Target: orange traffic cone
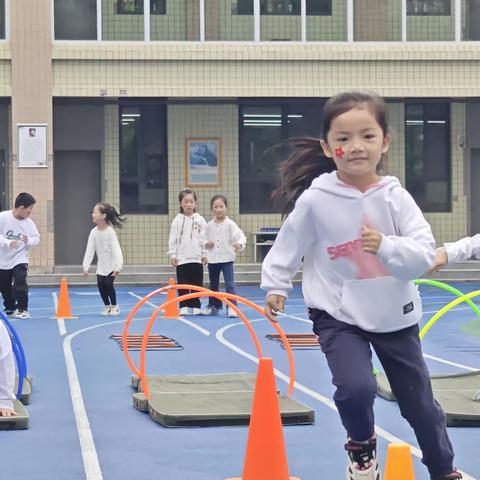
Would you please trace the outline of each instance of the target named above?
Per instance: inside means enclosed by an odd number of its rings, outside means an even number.
[[[279,404],[274,376],[272,358],[260,358],[253,402],[243,473],[242,477],[231,478],[226,480],[299,480],[298,477],[289,477],[288,466],[283,435]]]
[[[60,286],[60,291],[59,293],[57,309],[55,318],[70,319],[77,318],[79,317],[72,316],[69,297],[67,281],[66,278],[62,278]]]
[[[179,309],[178,302],[175,302],[168,306],[163,310],[163,318],[179,318]],[[167,301],[172,300],[176,298],[177,294],[175,289],[170,288],[167,293]],[[170,287],[172,287],[175,283],[173,278],[169,278],[169,283]]]
[[[399,444],[391,443],[388,447],[384,476],[384,480],[415,480],[415,476],[414,472],[412,459],[411,455],[410,446],[406,444]]]

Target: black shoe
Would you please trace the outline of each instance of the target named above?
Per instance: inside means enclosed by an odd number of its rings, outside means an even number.
[[[3,311],[6,316],[8,317],[12,317],[14,314],[16,310],[14,309],[4,309]]]
[[[458,470],[454,468],[453,471],[447,474],[437,475],[433,475],[431,476],[431,480],[458,480],[464,478]]]

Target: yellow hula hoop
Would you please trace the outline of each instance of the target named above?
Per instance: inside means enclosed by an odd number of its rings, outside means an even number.
[[[422,329],[419,334],[421,340],[430,329],[443,315],[456,306],[463,302],[467,301],[476,296],[480,295],[480,290],[477,290],[464,295],[455,299],[448,304],[437,312],[425,325]]]

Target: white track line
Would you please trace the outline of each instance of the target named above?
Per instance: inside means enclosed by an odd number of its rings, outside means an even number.
[[[258,364],[258,359],[252,355],[226,340],[223,335],[225,331],[235,326],[243,325],[243,322],[226,325],[216,332],[216,337],[219,342],[248,359]],[[422,458],[422,451],[416,447],[411,445],[380,427],[375,424],[375,432],[380,436],[389,442],[407,444],[409,445],[413,455],[420,459]],[[294,386],[296,389],[306,394],[322,403],[332,409],[338,411],[333,401],[313,390],[295,381]],[[290,380],[289,376],[285,374],[277,369],[273,369],[276,376],[288,384]],[[461,470],[464,480],[476,480],[475,478]],[[262,318],[260,319],[251,320],[250,322],[264,321],[266,319]]]
[[[59,333],[62,336],[66,335],[67,331],[66,330],[65,323],[63,318],[57,318],[57,322]],[[57,312],[58,306],[58,297],[56,292],[52,292],[52,294],[55,310],[53,311]]]
[[[210,335],[210,332],[202,327],[192,322],[181,317],[177,317],[177,321],[178,320],[190,326],[205,335],[208,336]],[[161,305],[155,305],[154,303],[147,301],[146,304],[147,304],[155,309],[156,309]],[[140,300],[144,298],[132,292],[127,292],[131,295],[136,298]]]

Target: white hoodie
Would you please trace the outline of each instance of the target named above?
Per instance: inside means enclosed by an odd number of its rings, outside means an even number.
[[[386,176],[364,193],[340,181],[334,172],[322,175],[313,181],[311,187],[300,196],[293,211],[284,223],[273,246],[265,259],[262,269],[262,288],[272,294],[286,295],[292,287],[291,280],[303,262],[303,294],[308,307],[323,309],[338,320],[358,326],[366,331],[383,332],[397,331],[417,323],[422,314],[420,298],[413,281],[431,267],[434,257],[434,240],[430,227],[412,198],[395,177]],[[382,232],[383,236],[377,255],[366,253],[361,248],[361,229],[363,225]]]
[[[206,225],[205,219],[199,214],[195,213],[191,216],[186,216],[180,212],[174,219],[172,223],[169,238],[169,250],[167,253],[171,259],[176,258],[178,265],[189,263],[202,263],[202,257],[206,257],[201,234]]]
[[[246,243],[246,238],[243,232],[233,220],[226,217],[223,221],[218,223],[214,220],[209,221],[202,233],[204,243],[211,241],[215,244],[211,249],[207,249],[207,259],[209,264],[218,263],[233,262],[236,257],[236,251],[233,246],[238,243],[240,246],[239,252],[245,249]]]
[[[453,263],[467,260],[473,257],[480,258],[480,233],[471,237],[466,237],[459,240],[455,242],[449,243],[445,243],[444,246],[447,253],[448,263]]]

